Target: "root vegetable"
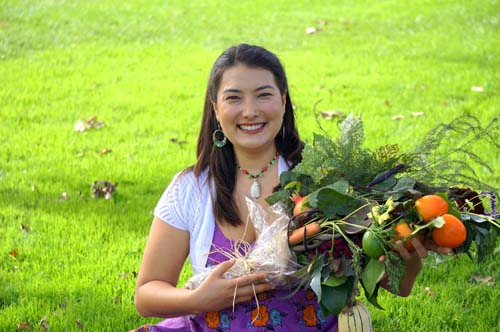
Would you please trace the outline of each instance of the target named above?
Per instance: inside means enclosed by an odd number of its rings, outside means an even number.
[[[290,245],[294,245],[303,241],[303,240],[313,236],[317,234],[321,231],[321,227],[318,222],[313,222],[308,224],[307,224],[294,230],[290,236],[289,235],[288,241]]]

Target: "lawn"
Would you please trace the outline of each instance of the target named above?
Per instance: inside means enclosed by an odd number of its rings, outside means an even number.
[[[500,113],[500,2],[495,0],[465,1],[232,1],[52,1],[0,0],[0,331],[32,330],[39,331],[127,331],[144,323],[158,321],[139,317],[133,305],[134,284],[156,202],[174,174],[195,161],[195,148],[207,78],[214,59],[226,48],[241,41],[264,46],[277,53],[286,66],[300,132],[307,142],[319,129],[314,111],[332,110],[363,115],[367,147],[397,142],[403,150],[413,148],[432,127],[468,112],[485,123]],[[500,331],[499,288],[500,265],[498,252],[480,266],[463,256],[443,261],[429,258],[410,298],[398,298],[384,292],[379,299],[385,311],[370,306],[376,331]],[[481,180],[500,188],[500,152],[489,145],[480,145],[476,151],[496,172],[476,167]],[[92,198],[92,184],[99,179],[118,184],[112,199]],[[95,117],[102,127],[75,132],[75,123]],[[333,135],[338,134],[337,121],[318,118],[322,127]],[[185,268],[183,280],[189,277],[189,267]]]

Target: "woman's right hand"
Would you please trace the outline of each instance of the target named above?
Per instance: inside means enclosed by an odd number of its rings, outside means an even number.
[[[232,259],[217,265],[204,281],[193,291],[195,296],[193,297],[197,302],[198,312],[205,312],[216,311],[231,308],[234,304],[248,301],[255,297],[255,294],[270,290],[274,288],[271,284],[266,281],[266,274],[262,273],[257,273],[229,279],[225,278],[224,275],[234,264],[236,260]]]

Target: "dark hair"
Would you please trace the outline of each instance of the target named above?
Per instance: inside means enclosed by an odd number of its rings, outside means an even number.
[[[214,179],[216,194],[213,207],[215,218],[222,223],[226,222],[234,226],[242,224],[235,202],[232,197],[235,188],[236,178],[236,162],[232,144],[228,140],[224,147],[220,148],[214,146],[212,138],[213,132],[218,126],[212,101],[217,101],[217,95],[224,72],[228,69],[238,64],[242,64],[251,68],[261,68],[271,71],[282,96],[286,93],[286,102],[282,128],[275,139],[277,150],[287,161],[291,168],[300,162],[303,145],[295,125],[294,113],[286,76],[284,69],[277,56],[262,47],[245,44],[241,44],[232,47],[223,52],[216,60],[211,71],[206,92],[202,121],[197,146],[197,160],[194,166],[195,175],[199,176],[204,169],[208,168],[208,180]]]

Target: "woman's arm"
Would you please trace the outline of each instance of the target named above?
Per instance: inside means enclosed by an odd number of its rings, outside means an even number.
[[[189,252],[189,233],[175,228],[155,217],[152,224],[149,237],[147,242],[138,276],[135,293],[135,305],[140,315],[147,317],[172,317],[195,313],[226,309],[233,305],[233,298],[235,303],[247,301],[254,296],[254,288],[257,293],[268,290],[272,287],[264,282],[265,274],[254,274],[232,279],[225,279],[224,274],[235,262],[230,261],[219,264],[201,285],[195,290],[176,288],[179,276]]]

